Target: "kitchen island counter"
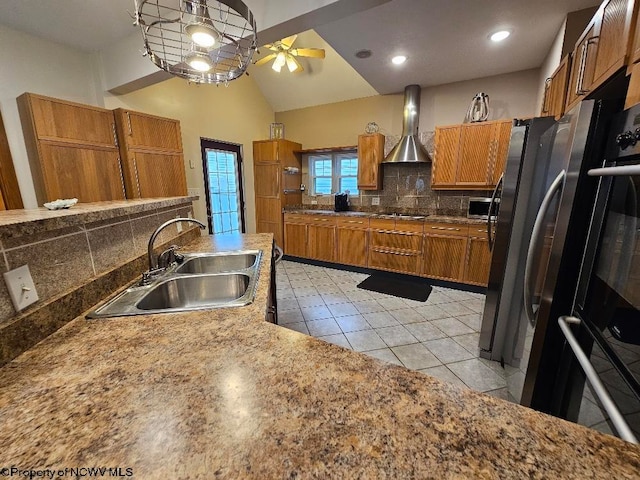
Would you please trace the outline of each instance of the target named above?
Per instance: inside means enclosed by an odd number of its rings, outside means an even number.
[[[640,448],[615,438],[501,400],[452,385],[420,373],[389,364],[264,321],[269,288],[271,234],[241,236],[201,237],[184,250],[213,251],[257,248],[265,250],[254,304],[240,308],[91,320],[80,317],[0,369],[0,468],[45,469],[92,467],[130,468],[135,479],[243,478],[577,478],[638,478],[640,474]]]

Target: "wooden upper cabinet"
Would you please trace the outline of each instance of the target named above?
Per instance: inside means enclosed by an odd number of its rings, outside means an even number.
[[[113,112],[103,108],[80,104],[34,94],[26,93],[17,100],[30,110],[35,134],[39,140],[60,142],[94,146],[103,146],[109,148],[117,147],[117,143]]]
[[[358,170],[357,181],[359,190],[382,190],[382,177],[380,165],[384,158],[384,145],[385,137],[379,133],[374,134],[360,135],[358,138]]]
[[[479,123],[477,124],[464,124],[461,129],[459,160],[456,185],[475,186],[482,186],[487,185],[488,181],[490,163],[493,158],[495,146],[494,137],[494,124]]]
[[[125,196],[113,112],[102,108],[74,103],[30,93],[26,93],[17,98],[38,205],[61,198],[77,198],[81,202],[93,202],[125,199]]]
[[[122,132],[127,144],[129,148],[141,150],[145,149],[175,152],[182,152],[182,144],[180,126],[179,121],[122,109],[116,109],[114,112],[118,121],[123,124]]]
[[[444,127],[436,127],[435,132],[435,151],[432,170],[432,187],[443,186],[450,186],[455,184],[460,140],[461,125],[455,125]]]
[[[626,64],[632,27],[631,23],[633,15],[634,0],[608,0],[603,3],[600,10],[599,36],[597,40],[596,58],[594,67],[593,80],[594,87],[601,84],[618,70]]]
[[[270,141],[255,141],[253,147],[253,154],[254,162],[278,162],[278,141],[268,140]]]
[[[0,113],[0,195],[2,202],[2,209],[20,209],[24,208],[18,183],[14,165],[2,117]]]
[[[187,196],[187,185],[179,121],[124,109],[114,110],[124,177],[127,198],[141,198],[183,196]]]
[[[630,57],[634,57],[634,24],[633,26],[635,0],[605,0],[600,7],[577,42],[574,50],[565,111],[570,110],[580,101],[601,85],[615,73],[629,63]]]
[[[545,84],[545,88],[541,113],[542,116],[552,116],[558,119],[564,114],[564,109],[566,101],[567,92],[569,81],[569,74],[571,62],[571,55],[567,54],[562,60],[560,64]]]
[[[435,140],[435,153],[433,162],[432,189],[490,189],[495,186],[504,168],[510,139],[511,126],[512,120],[499,120],[495,121],[457,125],[444,127],[436,127]]]

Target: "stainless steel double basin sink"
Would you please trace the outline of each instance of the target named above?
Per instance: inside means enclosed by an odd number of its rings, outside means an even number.
[[[259,267],[262,254],[262,250],[244,250],[230,252],[208,253],[194,253],[184,254],[184,261],[178,265],[173,265],[146,285],[137,284],[127,289],[100,307],[88,314],[86,318],[97,318],[186,311],[245,306],[253,302],[257,284]]]

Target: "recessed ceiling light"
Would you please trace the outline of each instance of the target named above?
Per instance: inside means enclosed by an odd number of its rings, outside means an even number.
[[[504,40],[508,37],[510,36],[511,32],[507,30],[501,30],[491,34],[489,38],[494,42],[499,42]]]
[[[392,58],[392,63],[396,65],[400,65],[404,63],[407,59],[407,57],[403,55],[399,55]]]

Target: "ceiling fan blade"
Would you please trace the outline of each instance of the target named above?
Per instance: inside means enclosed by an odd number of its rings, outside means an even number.
[[[304,57],[325,58],[325,49],[309,48],[298,48],[290,50],[290,54]]]
[[[294,56],[288,54],[287,59],[287,66],[290,72],[293,73],[299,73],[303,71],[304,69],[300,63]]]
[[[280,44],[286,48],[284,49],[289,49],[295,41],[297,37],[297,34],[285,38],[281,40],[280,39]]]
[[[261,59],[257,60],[254,64],[257,66],[262,65],[267,63],[271,60],[275,58],[278,55],[275,53],[273,53],[266,56]]]

